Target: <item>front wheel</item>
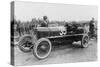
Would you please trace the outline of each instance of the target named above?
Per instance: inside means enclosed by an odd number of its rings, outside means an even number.
[[[40,60],[45,58],[48,57],[49,53],[50,54],[52,47],[52,45],[49,39],[45,38],[42,38],[38,40],[34,46],[33,51],[34,56],[39,59],[40,59]]]

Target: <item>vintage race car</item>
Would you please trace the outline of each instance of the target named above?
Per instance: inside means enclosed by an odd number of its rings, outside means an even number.
[[[78,33],[76,32],[75,34],[75,31],[80,31],[80,29],[74,30],[75,29],[70,29],[70,31],[67,30],[70,28],[63,26],[59,26],[55,27],[36,27],[33,33],[32,31],[32,34],[28,35],[26,35],[22,36],[20,40],[19,45],[20,50],[24,52],[28,52],[32,51],[35,57],[39,59],[43,59],[49,56],[50,52],[51,52],[53,43],[58,43],[70,41],[70,42],[77,41],[81,41],[81,47],[83,48],[88,47],[88,43],[89,39],[88,34],[83,32],[84,33],[80,32],[82,33]],[[83,30],[84,32],[84,29]]]

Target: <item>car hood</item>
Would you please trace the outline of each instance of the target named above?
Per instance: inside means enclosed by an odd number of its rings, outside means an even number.
[[[63,26],[60,26],[56,27],[37,27],[37,31],[66,31],[66,28]]]

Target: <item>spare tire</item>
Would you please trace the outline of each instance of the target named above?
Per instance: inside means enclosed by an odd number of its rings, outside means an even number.
[[[21,51],[25,53],[30,52],[31,52],[31,48],[33,45],[32,41],[32,37],[28,35],[26,35],[22,37],[21,38],[19,42],[19,45],[18,46]]]

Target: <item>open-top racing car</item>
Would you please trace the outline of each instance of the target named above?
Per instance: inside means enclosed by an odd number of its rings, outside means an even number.
[[[84,32],[84,28],[81,28],[73,26],[67,25],[68,26],[63,26],[49,27],[37,27],[33,30],[35,31],[31,33],[33,34],[27,35],[22,36],[19,43],[19,47],[21,51],[26,52],[30,52],[32,51],[35,57],[39,59],[43,59],[49,56],[50,52],[51,52],[53,43],[60,42],[65,42],[69,41],[72,42],[77,41],[81,41],[81,45],[80,47],[84,48],[88,47],[88,43],[89,39],[88,34]]]

